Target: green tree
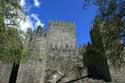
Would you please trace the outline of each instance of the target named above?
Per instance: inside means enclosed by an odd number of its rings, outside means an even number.
[[[111,60],[112,64],[116,65],[120,65],[120,64],[124,63],[123,58],[123,56],[121,56],[122,48],[123,46],[120,41],[121,39],[120,40],[120,35],[121,31],[120,33],[121,28],[125,27],[125,26],[122,25],[124,24],[122,20],[121,20],[125,15],[125,6],[124,8],[125,2],[122,0],[84,0],[90,5],[96,5],[98,8],[98,12],[94,22],[94,25],[96,25],[96,27],[99,31],[100,34],[102,38],[103,46],[105,50],[107,57]],[[97,42],[95,43],[99,43],[101,42]],[[96,48],[96,49],[100,50],[97,48]]]
[[[22,38],[20,34],[20,32],[19,28],[14,28],[18,26],[18,22],[17,24],[16,19],[21,18],[21,17],[18,13],[18,11],[21,11],[22,9],[20,5],[19,4],[20,0],[1,0],[0,3],[0,60],[2,60],[4,62],[10,62],[19,63],[20,59],[22,59],[26,56],[28,49],[24,48]],[[9,22],[7,23],[4,21],[8,20]]]
[[[3,33],[5,33],[4,37],[3,41],[4,39],[4,41],[1,48],[0,49],[1,52],[0,55],[2,61],[17,62],[20,60],[22,51],[23,50],[23,46],[21,41],[20,38],[18,31],[16,28],[10,28],[5,30],[7,31]]]

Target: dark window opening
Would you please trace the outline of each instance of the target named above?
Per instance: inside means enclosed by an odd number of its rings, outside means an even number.
[[[68,45],[66,45],[66,48],[68,48]]]

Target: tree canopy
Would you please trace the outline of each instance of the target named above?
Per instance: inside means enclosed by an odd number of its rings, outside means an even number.
[[[122,49],[123,45],[125,42],[121,42],[125,36],[122,34],[125,34],[124,32],[125,28],[125,24],[124,26],[125,21],[123,19],[125,16],[125,1],[123,0],[85,0],[86,3],[88,3],[88,5],[94,5],[98,7],[98,12],[94,20],[94,25],[96,25],[96,29],[99,29],[100,30],[99,34],[101,35],[103,44],[102,46],[104,46],[105,52],[108,54],[106,54],[109,59],[110,57],[111,62],[114,64],[119,64],[123,63],[123,56],[121,56]],[[98,48],[95,48],[99,50],[99,48],[97,45]],[[101,42],[97,42],[95,43],[99,43]]]
[[[23,42],[20,35],[20,31],[19,31],[18,27],[14,27],[19,25],[18,24],[16,21],[19,17],[20,19],[20,14],[19,16],[18,11],[21,11],[22,9],[20,5],[19,4],[20,0],[1,0],[0,3],[0,60],[4,62],[13,62],[11,63],[15,62],[18,63],[23,56],[24,58],[25,52],[26,54],[26,50],[23,46]]]

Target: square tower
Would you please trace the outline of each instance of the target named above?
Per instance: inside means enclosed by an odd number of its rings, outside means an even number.
[[[63,83],[76,78],[78,77],[78,72],[77,68],[78,64],[78,57],[77,53],[78,55],[76,48],[76,44],[75,29],[75,25],[73,23],[61,22],[51,22],[49,23],[47,39],[46,42],[47,40],[47,60],[46,64],[47,72],[50,74],[48,74],[46,78],[48,78],[47,80],[51,81],[51,82],[51,83],[55,83],[62,74],[63,77],[64,74],[64,77],[62,79],[61,83]],[[49,73],[52,72],[53,71],[58,73],[59,74],[53,73]],[[54,79],[56,79],[56,81],[54,82],[52,82]]]

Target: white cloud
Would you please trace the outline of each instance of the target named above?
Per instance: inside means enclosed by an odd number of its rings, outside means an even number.
[[[16,19],[16,23],[20,25],[18,25],[19,27],[18,28],[23,31],[26,32],[28,28],[33,28],[32,20],[31,20],[29,16],[26,16],[23,12],[19,10],[18,12],[19,18]]]
[[[25,0],[21,0],[20,3],[20,4],[22,7],[25,6],[26,3]]]
[[[20,20],[19,25],[20,26],[16,28],[20,28],[18,29],[20,30],[25,33],[26,33],[28,28],[32,28],[31,29],[33,28],[33,24],[29,16],[25,16],[25,19]],[[22,39],[23,44],[26,37],[26,35],[22,33],[20,33],[20,35],[22,38]],[[19,21],[19,19],[16,20]]]
[[[31,17],[32,17],[36,20],[39,20],[38,15],[33,13],[32,12]]]
[[[40,6],[40,2],[38,0],[34,0],[34,6],[39,7]]]
[[[18,25],[20,25],[20,29],[25,32],[26,32],[28,28],[33,28],[33,24],[29,16],[28,16],[24,19],[26,20],[21,20],[20,24]]]
[[[38,27],[40,25],[42,27],[44,27],[44,24],[39,21],[36,22],[34,27]]]
[[[38,15],[33,13],[32,12],[31,17],[33,17],[36,21],[36,22],[34,26],[34,28],[38,27],[40,25],[42,27],[44,27],[44,23],[42,23],[38,17]]]
[[[22,11],[18,10],[16,10],[16,14],[17,13],[19,17],[17,18],[13,18],[7,19],[9,18],[4,18],[4,22],[6,25],[6,26],[10,27],[14,27],[23,31],[26,32],[28,28],[33,28],[33,23],[30,17],[25,15]],[[11,26],[11,24],[12,24],[12,25]],[[14,26],[14,24],[15,24],[15,25]]]
[[[25,32],[26,32],[28,28],[32,28],[32,29],[36,28],[40,25],[42,27],[44,27],[44,23],[42,23],[38,17],[38,15],[33,13],[29,16],[26,16],[25,20],[21,20],[19,24],[21,30]],[[32,18],[34,19],[31,19]]]
[[[38,17],[38,15],[33,13],[30,15],[25,16],[22,12],[18,14],[22,15],[21,14],[26,17],[25,20],[21,20],[19,24],[21,30],[25,32],[27,31],[27,28],[32,28],[32,29],[36,28],[40,25],[42,27],[44,27],[44,25],[40,20]],[[20,5],[24,8],[22,9],[26,12],[29,12],[30,11],[32,7],[31,4],[27,3],[26,4],[26,0],[21,0],[20,3]],[[40,2],[39,0],[33,0],[34,2],[34,4],[32,4],[36,7],[39,7],[41,3]],[[28,4],[28,5],[27,6],[27,4]],[[7,22],[7,21],[6,20],[6,22]]]

